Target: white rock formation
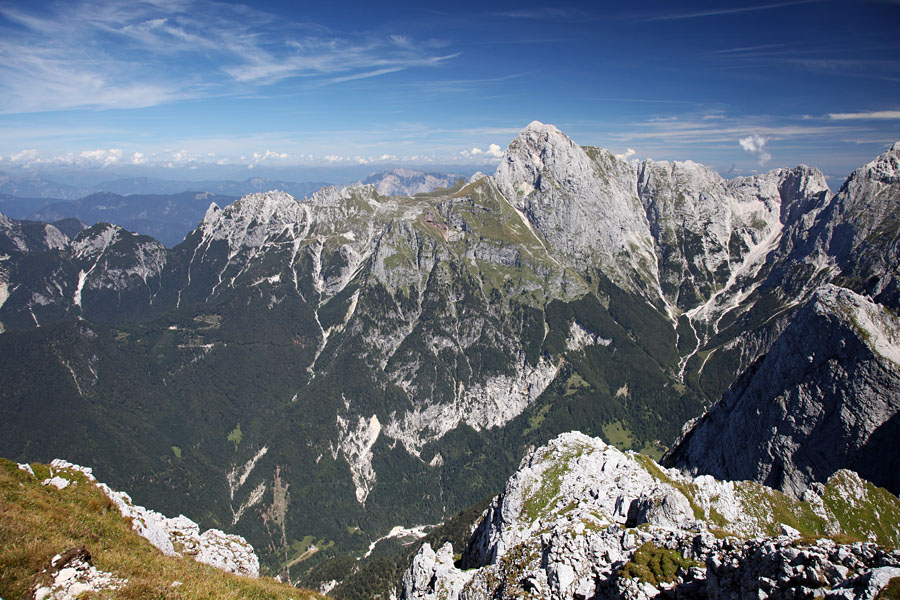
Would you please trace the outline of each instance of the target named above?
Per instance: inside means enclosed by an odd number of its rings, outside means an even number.
[[[62,489],[71,482],[71,475],[67,478],[67,472],[78,471],[103,491],[118,507],[123,517],[131,519],[133,529],[167,556],[183,555],[192,556],[198,561],[236,574],[254,577],[259,576],[259,561],[252,547],[243,537],[212,529],[201,533],[199,525],[183,515],[173,518],[168,518],[157,512],[132,503],[130,496],[126,493],[112,490],[105,484],[96,481],[90,468],[80,466],[61,459],[55,459],[50,463],[52,478],[44,482]],[[56,480],[66,481],[64,486]]]
[[[467,424],[477,431],[501,427],[523,412],[546,389],[558,372],[560,366],[542,358],[536,366],[527,365],[523,357],[516,365],[515,375],[500,375],[489,378],[485,383],[466,388],[461,382],[457,388],[456,401],[449,403],[426,402],[400,415],[392,414],[392,418],[385,428],[385,435],[401,443],[409,453],[418,456],[421,450],[427,443],[439,439],[462,423]]]
[[[637,192],[635,167],[603,150],[591,149],[593,156],[553,126],[535,121],[528,125],[508,146],[492,179],[509,202],[522,212],[553,248],[578,268],[598,267],[615,283],[629,290],[650,290],[658,298],[659,287],[653,241],[648,221]]]
[[[707,476],[691,479],[639,455],[622,452],[594,438],[575,432],[562,435],[528,455],[484,514],[463,555],[461,569],[454,566],[449,544],[436,553],[427,543],[420,550],[402,579],[403,599],[482,599],[520,596],[559,599],[590,598],[652,598],[664,591],[697,598],[780,597],[774,591],[807,589],[830,593],[826,587],[849,589],[851,598],[869,597],[855,591],[853,573],[886,583],[886,574],[864,575],[879,567],[900,567],[900,551],[879,551],[874,544],[839,545],[827,538],[807,547],[798,542],[796,530],[778,520],[808,510],[812,503],[802,504],[765,487],[747,482],[721,482]],[[854,491],[843,480],[853,480],[850,473],[822,498],[836,494],[844,500],[853,499],[850,512],[872,510],[874,500]],[[668,577],[658,572],[659,579],[648,579],[650,570],[626,569],[626,564],[638,565],[636,553],[677,564]],[[823,513],[820,526],[838,534],[844,525],[819,497]],[[875,509],[900,512],[900,500],[891,497]],[[896,545],[900,532],[882,531],[885,543]],[[724,530],[732,537],[722,539],[712,533]]]
[[[337,458],[338,453],[343,454],[350,467],[352,479],[355,486],[356,500],[363,505],[369,493],[376,482],[377,477],[372,464],[372,448],[383,430],[376,414],[367,419],[360,417],[354,425],[338,415],[337,422],[339,438],[337,447],[332,447],[333,458]]]
[[[49,567],[38,574],[37,581],[32,590],[32,599],[37,600],[74,600],[87,593],[115,590],[124,586],[128,581],[115,577],[111,573],[100,571],[93,566],[90,553],[83,546],[68,551],[51,559]]]

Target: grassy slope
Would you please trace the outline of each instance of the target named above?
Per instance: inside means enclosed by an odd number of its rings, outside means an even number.
[[[185,557],[165,557],[146,540],[135,534],[110,500],[81,474],[71,476],[77,482],[62,490],[46,486],[8,460],[0,459],[0,598],[24,598],[31,587],[34,575],[46,567],[53,556],[70,548],[84,544],[90,552],[97,568],[129,580],[123,589],[103,593],[102,597],[130,599],[175,599],[182,600],[206,598],[229,599],[310,599],[320,597],[312,592],[291,587],[266,578],[254,579],[233,575]],[[50,474],[46,466],[34,464],[35,473],[40,477]],[[173,581],[183,582],[181,586],[172,588]]]

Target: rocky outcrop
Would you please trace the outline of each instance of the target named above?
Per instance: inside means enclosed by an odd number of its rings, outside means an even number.
[[[829,285],[820,288],[810,302],[795,316],[764,357],[760,358],[704,416],[690,426],[665,461],[694,473],[706,473],[722,479],[747,479],[757,481],[799,497],[812,482],[824,482],[836,471],[843,468],[857,471],[865,478],[896,493],[900,491],[900,451],[895,444],[900,434],[900,319],[884,307],[849,290]]]
[[[235,574],[253,577],[259,576],[259,561],[252,547],[244,538],[214,529],[201,532],[199,525],[183,515],[173,518],[168,518],[157,512],[132,503],[130,496],[126,493],[112,490],[104,484],[96,481],[91,469],[59,459],[50,462],[51,476],[42,483],[63,489],[71,483],[71,472],[79,472],[101,489],[119,509],[124,518],[130,519],[134,530],[167,556],[191,556],[198,561]],[[19,468],[34,474],[29,465],[21,464]]]
[[[660,280],[667,298],[682,310],[690,310],[702,305],[739,276],[748,279],[752,278],[781,234],[783,201],[780,184],[792,171],[781,169],[762,175],[727,181],[710,169],[692,162],[665,162],[643,161],[638,168],[637,188],[648,219],[659,259]],[[817,173],[822,186],[825,190],[824,177]]]
[[[463,176],[459,175],[438,173],[429,173],[403,168],[396,168],[389,171],[372,173],[363,183],[374,185],[380,195],[387,196],[410,196],[422,193],[428,193],[440,188],[450,188]]]
[[[773,256],[776,263],[765,286],[776,290],[787,299],[804,297],[824,282],[832,282],[865,294],[882,304],[896,308],[900,305],[900,282],[896,276],[900,262],[900,230],[896,227],[900,214],[900,141],[874,160],[854,170],[834,196],[808,193],[816,189],[794,188],[801,198],[794,202],[785,216],[785,229],[777,251]]]
[[[745,597],[783,599],[814,596],[839,599],[873,600],[891,579],[900,577],[900,551],[889,552],[874,544],[840,545],[826,538],[813,544],[801,544],[789,535],[774,539],[719,543],[718,548],[706,559],[706,596],[710,598]]]
[[[888,551],[877,544],[897,546],[900,500],[845,471],[801,502],[755,483],[718,481],[706,475],[691,479],[661,467],[645,456],[623,453],[599,440],[575,432],[564,434],[528,455],[484,514],[460,561],[454,565],[452,548],[447,544],[436,552],[427,544],[420,549],[402,579],[403,599],[475,599],[523,597],[554,598],[651,598],[663,593],[692,598],[790,598],[824,594],[844,598],[864,598],[877,585],[884,586],[895,568],[900,568],[900,551]],[[859,529],[859,517],[874,511],[886,519],[881,526]],[[870,536],[873,541],[842,545],[827,537],[838,535]]]
[[[68,238],[56,227],[47,223],[15,220],[0,213],[0,255],[12,255],[21,253],[60,249],[68,243]]]
[[[110,573],[99,571],[93,564],[91,554],[84,545],[66,551],[53,557],[47,567],[36,575],[28,600],[74,600],[86,593],[120,589],[128,582],[124,579],[116,577]]]

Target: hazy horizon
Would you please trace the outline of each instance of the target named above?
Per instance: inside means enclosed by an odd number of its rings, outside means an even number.
[[[149,176],[167,178],[245,178],[261,173],[363,173],[401,166],[423,170],[457,171],[493,165],[518,131],[534,119],[555,125],[581,145],[595,145],[635,158],[697,161],[728,177],[805,163],[823,170],[832,186],[900,138],[900,63],[897,59],[900,2],[801,0],[757,3],[645,2],[637,7],[578,2],[552,8],[538,3],[455,3],[453,7],[392,2],[390,9],[351,1],[299,7],[272,1],[252,4],[190,0],[41,2],[0,4],[0,170],[14,174],[78,172],[85,177]]]

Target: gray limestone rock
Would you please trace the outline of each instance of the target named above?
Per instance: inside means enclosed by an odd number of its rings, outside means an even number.
[[[873,543],[839,544],[825,536],[810,542],[782,518],[799,525],[794,515],[806,515],[820,532],[830,527],[836,534],[871,511],[900,515],[900,500],[892,496],[887,500],[870,496],[863,481],[849,471],[829,483],[822,517],[813,516],[812,502],[798,502],[776,491],[754,483],[717,481],[707,475],[692,479],[634,453],[625,454],[599,440],[574,432],[562,435],[529,454],[485,512],[464,553],[461,568],[453,567],[449,544],[436,553],[427,545],[423,546],[402,578],[402,597],[408,600],[513,598],[517,597],[558,599],[619,598],[638,600],[658,597],[693,598],[808,598],[830,594],[851,598],[870,598],[895,575],[892,569],[900,564],[900,551],[889,552]],[[848,503],[841,517],[830,512],[835,494]],[[881,533],[888,544],[897,544],[897,533]]]
[[[750,479],[798,496],[813,482],[824,482],[840,468],[853,469],[869,480],[896,493],[900,490],[900,450],[895,443],[900,436],[900,320],[890,310],[849,290],[828,285],[819,289],[811,301],[795,316],[764,357],[760,358],[702,418],[695,422],[666,458],[667,464],[676,465],[693,473],[707,473],[722,479]]]

